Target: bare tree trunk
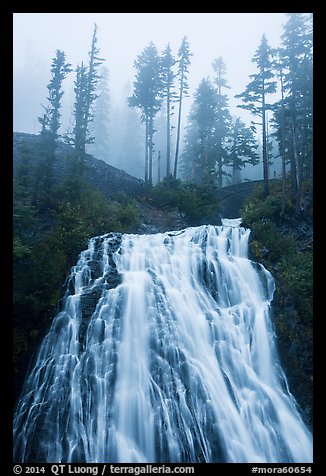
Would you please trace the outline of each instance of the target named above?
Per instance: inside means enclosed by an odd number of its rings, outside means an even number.
[[[148,181],[151,186],[152,185],[153,165],[153,117],[150,117],[149,124],[149,162]]]
[[[206,180],[207,172],[206,168],[208,159],[207,140],[207,136],[203,136],[202,140],[201,149],[202,164],[201,177],[201,183],[202,185],[205,184]]]
[[[146,117],[145,124],[145,184],[149,183],[148,182],[148,117]]]
[[[217,159],[218,165],[218,188],[222,188],[223,175],[221,174],[223,173],[222,168],[222,156],[221,152],[222,148],[221,131],[221,122],[220,117],[221,111],[219,110],[217,125],[218,138],[217,143],[218,141],[217,151],[218,155]],[[218,83],[218,89],[219,105],[219,109],[221,106],[221,73],[219,70]]]
[[[262,136],[263,158],[263,173],[264,189],[264,193],[265,197],[267,197],[269,193],[268,172],[268,158],[267,154],[266,133],[266,122],[265,99],[264,86],[263,84],[262,103]]]
[[[182,99],[183,97],[183,71],[182,73],[180,85],[179,107],[178,116],[177,130],[176,147],[175,157],[174,166],[174,172],[173,176],[175,180],[177,176],[178,157],[179,153],[180,134],[181,124]]]
[[[170,158],[170,90],[168,87],[167,96],[167,145],[167,149],[166,154],[167,152],[166,161],[167,170],[166,172],[167,180],[171,179],[170,178],[171,173]]]
[[[232,184],[236,184],[241,182],[240,168],[233,166],[232,173]]]
[[[282,168],[282,191],[281,212],[281,216],[284,216],[285,212],[286,194],[286,174],[285,151],[284,143],[285,135],[285,130],[284,103],[284,92],[283,83],[282,70],[281,73],[281,96],[282,94],[281,101],[281,146]]]
[[[296,133],[295,128],[294,121],[292,121],[292,135],[293,153],[295,168],[295,188],[296,206],[296,210],[298,213],[300,209],[301,199],[301,189],[300,172],[300,168],[297,150],[296,137]]]
[[[222,160],[220,144],[219,143],[219,148],[218,165],[218,187],[221,188],[222,188],[223,180],[223,171]]]
[[[157,182],[160,183],[160,174],[161,162],[161,158],[160,151],[158,151],[158,163],[157,178]]]

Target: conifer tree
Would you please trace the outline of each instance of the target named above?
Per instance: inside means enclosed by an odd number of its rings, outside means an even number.
[[[194,101],[189,116],[189,122],[184,154],[182,160],[183,163],[182,168],[187,178],[192,180],[200,184],[205,184],[212,181],[212,178],[215,174],[216,155],[215,138],[215,132],[217,113],[217,97],[216,90],[208,78],[202,80],[194,94]]]
[[[72,138],[67,136],[68,142],[73,143],[76,151],[82,163],[87,144],[92,144],[94,140],[90,133],[90,124],[94,119],[93,109],[94,103],[98,96],[96,92],[97,87],[100,77],[97,70],[104,60],[98,57],[99,49],[97,46],[97,33],[98,29],[95,23],[92,37],[91,48],[89,52],[89,62],[87,67],[82,63],[76,67],[75,93],[74,124]]]
[[[178,101],[179,105],[178,114],[177,128],[176,143],[176,147],[174,165],[174,171],[173,175],[175,180],[177,176],[180,139],[181,125],[182,108],[183,98],[188,96],[188,92],[189,88],[187,80],[188,71],[190,63],[190,57],[193,55],[190,51],[190,46],[186,36],[184,37],[181,44],[180,48],[178,52],[178,67],[179,89],[179,97]]]
[[[257,165],[259,162],[259,156],[256,151],[258,147],[257,141],[255,139],[252,130],[248,127],[237,117],[233,124],[230,139],[230,160],[232,168],[232,183],[234,184],[240,182],[240,171],[246,164]]]
[[[42,117],[37,118],[42,126],[41,134],[43,138],[48,139],[53,145],[59,136],[60,120],[61,115],[60,110],[62,106],[61,100],[64,93],[62,89],[62,83],[68,74],[68,73],[72,71],[71,64],[66,62],[66,57],[64,51],[56,50],[56,56],[52,59],[51,70],[51,79],[47,87],[49,94],[47,98],[49,102],[49,106],[43,106],[45,112]]]
[[[89,145],[89,151],[97,158],[108,161],[110,146],[110,96],[108,83],[109,81],[109,70],[103,65],[100,72],[100,78],[97,90],[98,97],[95,102],[94,111],[94,120],[91,126],[91,131],[94,138],[94,143]]]
[[[288,14],[288,20],[284,27],[284,32],[282,36],[282,46],[279,51],[280,60],[283,70],[283,84],[284,90],[283,107],[288,120],[285,124],[284,134],[289,137],[291,145],[289,154],[292,183],[296,198],[297,211],[300,210],[302,181],[303,177],[310,178],[312,175],[312,77],[313,73],[312,62],[312,28],[310,23],[311,17],[296,13],[294,14]]]
[[[232,121],[228,106],[228,98],[226,94],[223,94],[223,90],[229,87],[225,78],[226,66],[222,58],[220,57],[215,59],[212,66],[216,74],[215,83],[217,87],[217,92],[216,90],[217,98],[216,115],[215,136],[216,158],[216,170],[218,187],[221,188],[223,183],[223,165],[227,165],[228,161],[227,141],[230,134]]]
[[[172,53],[169,43],[162,53],[161,62],[162,92],[162,96],[166,101],[166,176],[169,180],[171,173],[171,166],[170,162],[171,148],[171,109],[172,103],[175,99],[174,86],[174,81],[175,75],[173,71],[173,67],[176,62],[172,55]]]
[[[66,62],[65,52],[56,49],[56,56],[52,59],[51,70],[51,79],[47,87],[49,93],[47,98],[48,102],[47,106],[42,106],[45,112],[42,117],[37,117],[42,127],[41,131],[42,143],[42,153],[43,161],[38,164],[37,177],[36,181],[38,185],[35,189],[34,200],[37,201],[42,188],[45,194],[50,198],[50,193],[53,183],[53,164],[55,156],[56,143],[59,136],[59,130],[61,125],[60,121],[61,115],[60,110],[62,106],[61,101],[64,93],[62,89],[62,84],[67,75],[72,71],[71,64]]]
[[[82,61],[81,65],[77,65],[76,72],[75,87],[74,89],[75,93],[74,116],[75,124],[74,122],[73,137],[73,142],[76,152],[83,154],[85,151],[85,147],[86,143],[85,139],[87,134],[86,107],[87,85],[87,68]]]
[[[280,81],[281,99],[274,109],[274,122],[279,126],[276,130],[276,136],[278,141],[279,147],[282,163],[282,192],[281,211],[281,215],[285,215],[286,191],[286,150],[285,143],[286,139],[285,130],[285,108],[284,99],[285,101],[284,92],[284,80],[283,67],[282,62],[277,58],[274,63]]]
[[[136,107],[140,109],[142,113],[141,121],[145,123],[145,184],[152,185],[153,168],[152,164],[153,158],[153,136],[155,132],[154,125],[154,118],[161,106],[162,100],[161,94],[162,90],[162,84],[160,58],[153,42],[150,43],[137,58],[134,64],[137,72],[135,80],[133,84],[134,87],[132,96],[128,98],[128,103],[130,107]]]
[[[266,197],[269,193],[268,158],[267,144],[266,125],[266,113],[267,109],[271,109],[271,105],[267,103],[267,98],[268,94],[276,93],[276,83],[274,79],[272,59],[273,51],[269,46],[265,34],[264,34],[260,44],[252,60],[257,66],[258,72],[254,74],[250,75],[251,81],[246,87],[246,89],[243,93],[236,95],[237,98],[241,98],[244,103],[245,104],[237,106],[250,111],[254,116],[258,116],[261,120],[262,132],[262,146],[264,193]]]

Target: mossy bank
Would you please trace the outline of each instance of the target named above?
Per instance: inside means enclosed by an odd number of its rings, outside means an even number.
[[[258,187],[242,208],[243,225],[251,229],[250,252],[252,259],[260,262],[273,274],[276,284],[276,289],[272,305],[272,314],[277,340],[280,362],[286,374],[291,392],[295,397],[308,424],[312,425],[313,358],[313,216],[311,183],[306,181],[303,185],[303,199],[300,211],[295,211],[295,198],[288,195],[284,214],[281,214],[281,181],[276,180],[271,183],[269,196],[264,197],[262,187]]]

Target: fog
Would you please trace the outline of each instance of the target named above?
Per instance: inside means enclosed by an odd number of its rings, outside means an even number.
[[[231,114],[239,116],[247,123],[252,119],[248,112],[236,107],[240,101],[233,96],[242,92],[250,80],[249,75],[256,72],[256,65],[251,62],[264,32],[270,45],[276,48],[279,44],[286,18],[286,13],[13,13],[13,78],[14,82],[13,113],[13,130],[21,132],[37,133],[41,130],[37,118],[42,112],[41,102],[46,105],[47,87],[50,77],[50,65],[57,49],[64,50],[67,59],[74,69],[82,61],[87,62],[94,25],[98,25],[98,46],[100,50],[99,56],[105,59],[104,63],[109,72],[110,113],[125,105],[127,84],[132,85],[135,73],[134,60],[152,40],[160,53],[169,42],[175,57],[183,37],[187,35],[192,55],[189,71],[189,97],[184,101],[183,124],[185,124],[190,107],[193,101],[193,94],[202,79],[208,77],[213,80],[215,75],[211,64],[217,57],[222,57],[227,67],[226,78],[231,88],[228,92]],[[63,99],[61,133],[67,128],[72,120],[73,101],[74,97],[73,86],[75,74],[71,73],[64,82],[65,93]]]

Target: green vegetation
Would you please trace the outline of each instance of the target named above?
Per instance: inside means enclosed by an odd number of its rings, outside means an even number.
[[[198,225],[211,222],[215,223],[217,219],[220,206],[216,196],[215,187],[203,186],[189,182],[182,182],[179,180],[174,181],[170,180],[165,180],[152,188],[150,192],[150,199],[155,206],[167,210],[176,209],[182,217],[186,219],[189,225]]]
[[[33,150],[24,144],[22,148],[22,165],[18,169],[14,181],[14,221],[13,266],[14,279],[13,286],[14,314],[14,359],[15,371],[19,381],[31,352],[39,341],[40,335],[46,331],[64,290],[63,285],[71,267],[76,263],[79,253],[87,247],[87,242],[91,237],[112,231],[123,232],[135,232],[141,223],[141,213],[135,201],[122,194],[110,201],[101,193],[78,175],[72,173],[58,184],[46,180],[47,172],[51,173],[46,160],[33,170],[33,166],[29,168],[24,166],[33,153],[38,153],[37,149]],[[39,180],[39,170],[42,170],[43,179]]]
[[[272,272],[276,283],[276,290],[273,302],[273,320],[277,336],[281,362],[289,381],[291,389],[302,408],[307,421],[311,424],[312,366],[312,329],[313,265],[312,242],[312,198],[311,182],[306,181],[303,185],[304,197],[304,203],[299,214],[295,214],[296,198],[294,194],[287,199],[284,215],[280,213],[282,198],[282,186],[280,181],[273,181],[270,186],[270,195],[264,198],[262,187],[258,187],[251,197],[245,203],[242,210],[243,224],[252,229],[252,238],[250,244],[250,251],[253,259],[259,261]]]

